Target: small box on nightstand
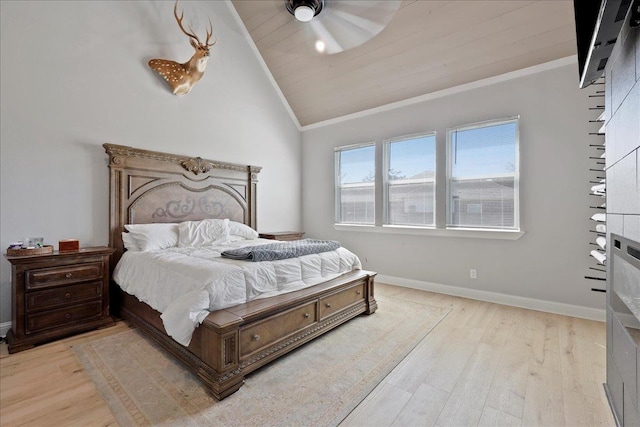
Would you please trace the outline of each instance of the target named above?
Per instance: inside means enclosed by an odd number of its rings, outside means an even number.
[[[79,241],[76,239],[65,239],[59,241],[59,250],[60,252],[67,251],[78,251],[79,249]]]

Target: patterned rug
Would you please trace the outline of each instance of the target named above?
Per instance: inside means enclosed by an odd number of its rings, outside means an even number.
[[[134,329],[76,346],[74,350],[100,391],[121,426],[155,425],[174,426],[331,426],[339,424],[412,349],[448,314],[449,309],[429,306],[419,302],[376,296],[380,307],[372,316],[362,315],[249,375],[240,390],[222,401],[217,401],[206,393],[199,380],[150,340]]]

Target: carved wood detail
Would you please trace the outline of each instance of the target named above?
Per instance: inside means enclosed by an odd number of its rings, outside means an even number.
[[[187,170],[197,175],[201,173],[208,173],[215,166],[211,163],[206,161],[199,157],[189,159],[181,162],[182,166]]]
[[[111,163],[115,165],[121,165],[125,158],[131,157],[143,159],[157,160],[163,162],[169,162],[178,164],[182,166],[182,162],[192,160],[196,158],[211,165],[211,169],[225,169],[251,173],[251,179],[256,180],[257,176],[252,175],[259,173],[262,168],[258,166],[242,165],[204,159],[197,157],[190,157],[141,149],[113,144],[102,144],[110,158]]]

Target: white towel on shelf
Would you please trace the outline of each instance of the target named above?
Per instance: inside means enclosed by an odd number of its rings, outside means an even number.
[[[597,232],[604,233],[606,233],[606,224],[600,223],[598,224],[596,224],[595,228]]]
[[[591,218],[592,220],[601,222],[605,222],[606,220],[606,214],[602,213],[597,213],[591,216]]]
[[[606,238],[602,236],[598,236],[596,239],[596,243],[604,250],[606,247]]]
[[[599,263],[604,265],[606,261],[606,254],[603,253],[597,250],[592,250],[590,254],[596,259]]]
[[[606,193],[606,184],[604,183],[600,184],[598,184],[591,187],[591,189],[592,193],[600,195]]]

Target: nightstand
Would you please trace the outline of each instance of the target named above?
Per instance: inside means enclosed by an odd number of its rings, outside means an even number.
[[[306,233],[302,232],[285,231],[283,232],[259,233],[259,237],[261,238],[277,240],[285,241],[298,240]]]
[[[107,247],[95,247],[66,252],[55,252],[44,255],[18,256],[4,256],[12,265],[12,326],[7,335],[8,351],[12,353],[28,349],[40,343],[87,330],[114,325],[114,321],[109,315],[109,259],[114,250]]]

